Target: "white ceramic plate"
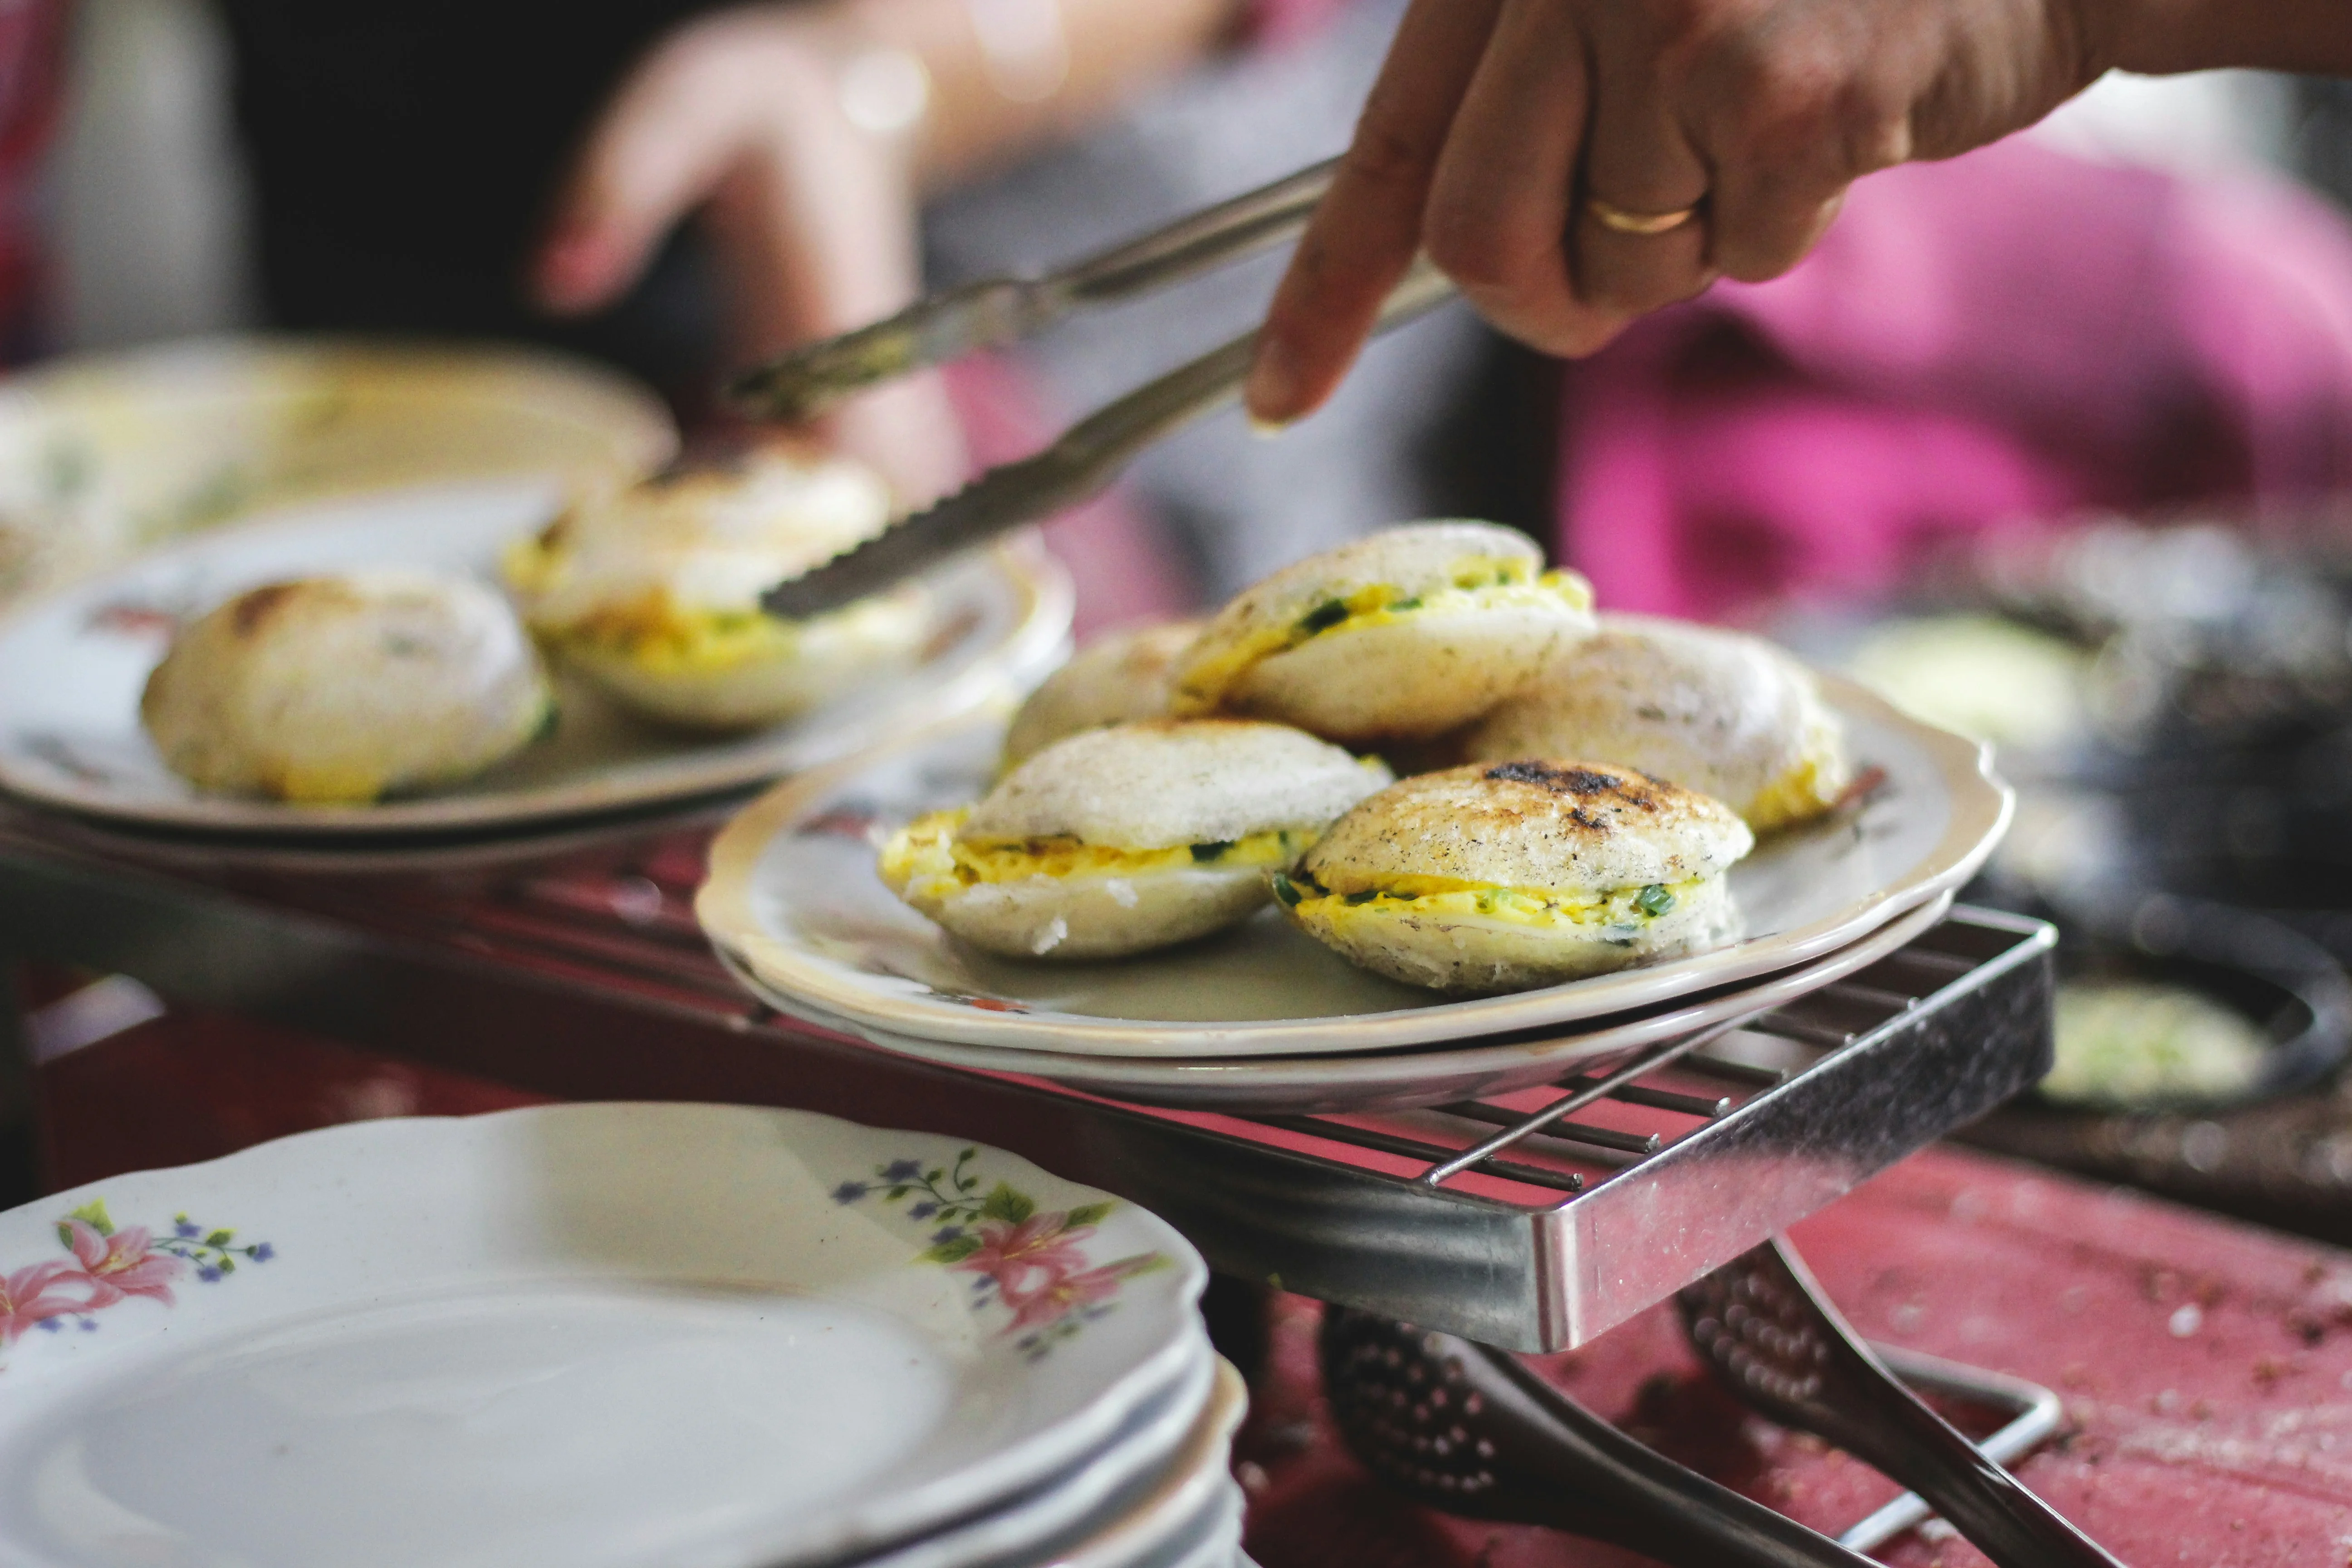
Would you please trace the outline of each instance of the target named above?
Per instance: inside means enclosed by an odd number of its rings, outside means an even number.
[[[1990,773],[1989,749],[1914,721],[1852,683],[1824,676],[1824,691],[1843,716],[1858,767],[1884,769],[1885,780],[1858,807],[1769,838],[1729,875],[1748,936],[1734,944],[1664,963],[1507,995],[1452,1002],[1356,968],[1267,911],[1229,932],[1182,947],[1115,962],[1065,963],[998,958],[961,944],[888,893],[874,866],[877,840],[919,812],[969,802],[986,791],[1001,733],[988,722],[957,724],[787,783],[757,800],[715,840],[697,915],[715,945],[788,1013],[888,1044],[908,1039],[1100,1057],[1235,1057],[1365,1052],[1556,1025],[1633,1010],[1806,963],[1849,946],[1899,915],[1958,888],[1982,863],[2009,820],[2011,792]]]
[[[1241,1377],[1229,1364],[1220,1362],[1217,1391],[1174,1461],[1156,1476],[1128,1490],[1105,1518],[1098,1519],[1034,1557],[1034,1568],[1209,1568],[1227,1563],[1240,1545],[1242,1497],[1229,1472],[1231,1440],[1247,1409],[1247,1392]]]
[[[1183,1239],[1154,1216],[993,1150],[795,1112],[691,1105],[583,1105],[335,1127],[198,1166],[127,1175],[0,1215],[0,1563],[16,1568],[237,1564],[239,1568],[506,1568],[523,1563],[708,1568],[813,1563],[883,1546],[992,1507],[1073,1466],[1208,1355],[1193,1306],[1206,1271]]]
[[[1247,1410],[1247,1386],[1231,1364],[1211,1354],[1181,1392],[1188,1402],[1171,1423],[1167,1400],[1139,1415],[1133,1429],[1150,1425],[1154,1449],[1147,1463],[1136,1464],[1115,1447],[1055,1479],[1034,1497],[995,1513],[857,1563],[857,1568],[971,1568],[976,1564],[1072,1564],[1074,1568],[1134,1568],[1186,1552],[1215,1515],[1214,1485],[1228,1470],[1231,1437]]]
[[[979,1518],[858,1563],[858,1568],[966,1568],[1035,1556],[1057,1540],[1080,1539],[1106,1529],[1135,1509],[1135,1498],[1192,1458],[1194,1431],[1213,1423],[1233,1397],[1246,1397],[1232,1367],[1213,1354],[1205,1356],[1170,1389],[1139,1410],[1100,1451],[1086,1456],[1067,1472],[1052,1477],[1029,1494]]]
[[[652,389],[584,359],[520,346],[263,335],[217,339],[58,358],[0,381],[0,605],[110,567],[138,550],[252,512],[307,500],[436,482],[527,475],[592,485],[623,484],[661,467],[677,449],[677,431]]]
[[[1499,1043],[1343,1056],[1147,1058],[1078,1055],[950,1043],[865,1031],[876,1043],[905,1055],[977,1070],[1031,1074],[1081,1089],[1148,1104],[1234,1112],[1318,1113],[1409,1108],[1446,1103],[1558,1082],[1580,1063],[1609,1058],[1791,1002],[1867,967],[1914,940],[1946,917],[1954,897],[1946,891],[1828,957],[1769,977],[1662,1005],[1629,1016],[1612,1016],[1591,1027]],[[730,965],[737,977],[774,1006],[781,1002],[751,973]]]
[[[1055,659],[1067,634],[1071,599],[1066,575],[1034,545],[999,551],[954,564],[935,579],[940,635],[918,668],[884,676],[792,722],[746,736],[716,739],[667,730],[632,718],[576,680],[562,681],[557,733],[477,780],[444,792],[361,806],[300,806],[201,794],[165,767],[139,724],[139,694],[178,623],[250,586],[291,575],[383,563],[467,572],[493,580],[499,549],[546,521],[563,502],[560,485],[527,479],[428,487],[308,506],[171,545],[27,606],[0,626],[0,788],[43,805],[143,828],[312,838],[508,828],[678,801],[754,785],[961,713],[1031,682]]]
[[[1045,1568],[1234,1568],[1244,1531],[1245,1499],[1239,1485],[1228,1476],[1219,1475],[1213,1479],[1207,1501],[1167,1542],[1132,1555],[1107,1556],[1087,1562],[1055,1562]]]

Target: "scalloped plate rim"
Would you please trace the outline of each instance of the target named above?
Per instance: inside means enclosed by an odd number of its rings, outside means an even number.
[[[1683,994],[1795,968],[1833,952],[1944,892],[1956,890],[1984,863],[2009,824],[2015,797],[1993,770],[1992,748],[1916,721],[1853,681],[1821,672],[1822,687],[1833,704],[1899,731],[1928,753],[1951,796],[1951,817],[1937,845],[1894,886],[1885,886],[1808,926],[1656,964],[1529,991],[1374,1013],[1255,1022],[1107,1019],[1066,1013],[992,1012],[898,993],[916,983],[895,977],[897,990],[810,954],[764,930],[752,899],[766,849],[831,794],[877,764],[946,737],[972,721],[951,721],[781,784],[747,806],[713,839],[695,914],[714,948],[759,976],[770,992],[800,1005],[783,1009],[822,1024],[959,1044],[1125,1057],[1351,1054],[1554,1026],[1657,1005]]]
[[[1087,1331],[1125,1333],[1119,1360],[1059,1415],[1014,1432],[963,1467],[844,1507],[818,1502],[785,1527],[699,1551],[694,1562],[759,1568],[816,1564],[903,1546],[922,1532],[1002,1505],[1094,1459],[1133,1414],[1213,1356],[1194,1309],[1206,1278],[1206,1263],[1169,1223],[1141,1205],[1055,1174],[1011,1152],[976,1143],[990,1176],[1006,1176],[1055,1203],[1112,1201],[1122,1237],[1161,1252],[1175,1267],[1130,1279],[1125,1289],[1146,1293]],[[793,1160],[793,1128],[821,1123],[885,1161],[920,1145],[970,1144],[970,1140],[882,1128],[813,1111],[746,1105],[609,1101],[533,1106],[469,1116],[409,1117],[341,1124],[272,1140],[214,1160],[106,1177],[0,1214],[0,1243],[47,1235],[58,1216],[93,1199],[110,1198],[124,1223],[150,1219],[146,1192],[169,1191],[172,1205],[211,1220],[236,1219],[240,1234],[267,1235],[292,1212],[325,1210],[375,1166],[382,1181],[395,1182],[404,1163],[432,1159],[460,1143],[492,1152],[528,1148],[536,1130],[551,1121],[660,1121],[656,1136],[703,1144],[694,1124],[763,1121],[782,1136],[767,1160]],[[169,1309],[171,1322],[126,1322],[133,1359],[200,1357],[247,1335],[318,1321],[335,1310],[362,1313],[403,1295],[362,1266],[352,1279],[302,1281],[309,1294],[290,1305],[254,1289],[306,1265],[352,1268],[350,1262],[282,1247],[268,1264],[217,1285],[182,1284],[183,1294],[203,1291],[201,1313],[184,1321],[192,1302]],[[82,1386],[106,1386],[110,1342],[73,1334],[26,1336],[17,1347],[69,1352],[3,1371],[23,1397],[0,1401],[0,1453],[15,1423],[47,1419]],[[640,1286],[674,1276],[602,1256],[601,1268],[550,1278],[525,1268],[514,1279],[609,1280]],[[771,1289],[822,1294],[825,1257],[803,1253],[811,1282],[763,1281]],[[1058,1363],[1049,1357],[1017,1375],[1052,1378]],[[920,1268],[919,1237],[909,1236],[908,1268]],[[0,1557],[11,1557],[10,1526],[0,1523]],[[501,1264],[477,1263],[491,1282],[502,1278]],[[1213,1397],[1214,1380],[1198,1385],[1203,1405]],[[1008,1362],[1020,1353],[1009,1344],[993,1353]],[[639,1555],[646,1568],[665,1559]]]
[[[183,800],[121,800],[91,789],[69,787],[21,766],[0,748],[0,795],[29,805],[126,829],[323,842],[352,837],[381,837],[538,826],[746,790],[845,754],[814,726],[777,726],[769,743],[749,749],[735,736],[704,746],[686,742],[670,756],[635,765],[649,776],[615,788],[603,771],[591,770],[577,779],[481,794],[411,796],[366,806],[302,806],[197,793]],[[923,729],[954,721],[1039,675],[1068,634],[1075,593],[1067,574],[1032,536],[979,552],[1013,600],[1010,628],[994,646],[976,651],[943,685],[924,689],[920,665],[894,679],[910,688],[910,699],[859,723],[857,740],[906,724]],[[153,549],[103,573],[9,607],[0,617],[0,649],[26,633],[33,621],[79,601],[94,604],[142,575],[271,535],[292,539],[319,527],[342,526],[334,514],[353,506],[430,504],[436,496],[522,489],[547,481],[511,478],[431,484],[298,503]],[[724,764],[695,766],[696,753],[723,745],[741,751]]]

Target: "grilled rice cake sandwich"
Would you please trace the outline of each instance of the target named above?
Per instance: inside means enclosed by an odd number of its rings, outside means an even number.
[[[898,831],[880,853],[880,875],[896,894],[957,936],[994,952],[1059,959],[1095,959],[1126,955],[1202,936],[1248,916],[1268,899],[1267,872],[1287,869],[1331,820],[1391,780],[1385,768],[1284,726],[1250,721],[1157,720],[1088,731],[1049,746],[1019,766],[973,808],[927,815]]]
[[[1244,591],[1216,615],[1177,667],[1172,710],[1182,717],[1221,712],[1279,721],[1350,745],[1428,739],[1469,722],[1525,687],[1556,648],[1591,633],[1591,590],[1574,573],[1544,570],[1540,552],[1527,537],[1494,524],[1446,521],[1396,527],[1297,563]]]
[[[912,660],[927,638],[929,619],[920,590],[901,589],[802,623],[765,616],[758,605],[761,591],[859,543],[887,525],[892,500],[880,478],[852,461],[761,452],[724,467],[657,477],[612,495],[581,501],[540,534],[509,550],[505,574],[532,630],[557,657],[624,705],[648,717],[693,728],[732,731],[774,723],[810,708],[860,677]]]
[[[387,793],[423,790],[464,780],[520,751],[549,728],[555,715],[551,688],[536,650],[506,600],[486,585],[462,578],[401,571],[380,571],[300,579],[250,589],[182,630],[145,685],[142,721],[167,765],[202,789],[320,805],[367,803]]]
[[[1721,803],[1622,768],[1570,761],[1533,760],[1467,766],[1409,778],[1365,800],[1332,825],[1293,872],[1276,878],[1276,896],[1300,928],[1356,963],[1406,983],[1453,992],[1483,993],[1529,988],[1672,957],[1721,941],[1734,926],[1725,873],[1753,847],[1751,831]]]
[[[1841,722],[1822,699],[1811,673],[1783,650],[1751,636],[1653,617],[1608,615],[1596,636],[1556,653],[1536,683],[1487,716],[1468,739],[1467,754],[1474,759],[1501,760],[1527,756],[1574,756],[1608,761],[1715,796],[1759,833],[1816,816],[1837,803],[1853,778]]]
[[[1016,712],[1006,736],[1003,764],[1009,769],[1055,742],[1092,728],[1167,715],[1170,707],[1171,669],[1176,659],[1198,636],[1202,622],[1187,620],[1126,628],[1097,637],[1044,681]]]

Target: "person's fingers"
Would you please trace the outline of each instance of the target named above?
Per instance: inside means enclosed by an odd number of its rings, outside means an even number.
[[[1662,57],[1663,39],[1645,31],[1641,8],[1595,8],[1592,45],[1593,109],[1570,244],[1576,294],[1592,308],[1630,317],[1693,296],[1712,280],[1707,259],[1710,172],[1678,122],[1675,85]]]
[[[1843,203],[1843,186],[1823,189],[1821,181],[1790,179],[1783,171],[1746,163],[1723,165],[1709,201],[1712,263],[1723,275],[1746,281],[1760,281],[1781,276],[1805,257],[1826,230]]]
[[[724,63],[691,46],[656,58],[625,86],[595,125],[565,181],[530,279],[542,305],[561,312],[582,312],[611,302],[639,275],[663,235],[708,194],[738,153],[743,127],[735,95],[720,89]]]
[[[1727,276],[1751,281],[1779,277],[1806,255],[1832,221],[1853,180],[1903,162],[1914,155],[1910,92],[1904,87],[1919,65],[1883,41],[1842,37],[1803,47],[1774,26],[1761,25],[1733,46],[1712,50],[1692,75],[1693,132],[1715,168],[1715,187],[1709,197],[1711,260]],[[1823,53],[1851,62],[1844,70],[1822,69]]]
[[[1351,365],[1386,295],[1409,267],[1418,248],[1427,189],[1460,100],[1478,62],[1501,0],[1415,0],[1402,22],[1332,187],[1320,203],[1268,310],[1244,397],[1249,412],[1260,424],[1280,426],[1309,413],[1326,399]]]
[[[1576,296],[1566,249],[1572,216],[1570,208],[1589,105],[1585,41],[1570,6],[1554,0],[1507,0],[1450,132],[1431,192],[1423,230],[1424,247],[1477,309],[1498,328],[1549,353],[1590,353],[1622,325],[1622,318],[1597,310]]]

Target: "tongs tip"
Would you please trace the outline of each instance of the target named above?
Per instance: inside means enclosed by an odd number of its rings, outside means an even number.
[[[817,416],[854,392],[898,377],[919,366],[915,342],[901,320],[891,318],[834,338],[814,342],[740,374],[722,389],[725,402],[741,414],[765,419],[797,423]]]

